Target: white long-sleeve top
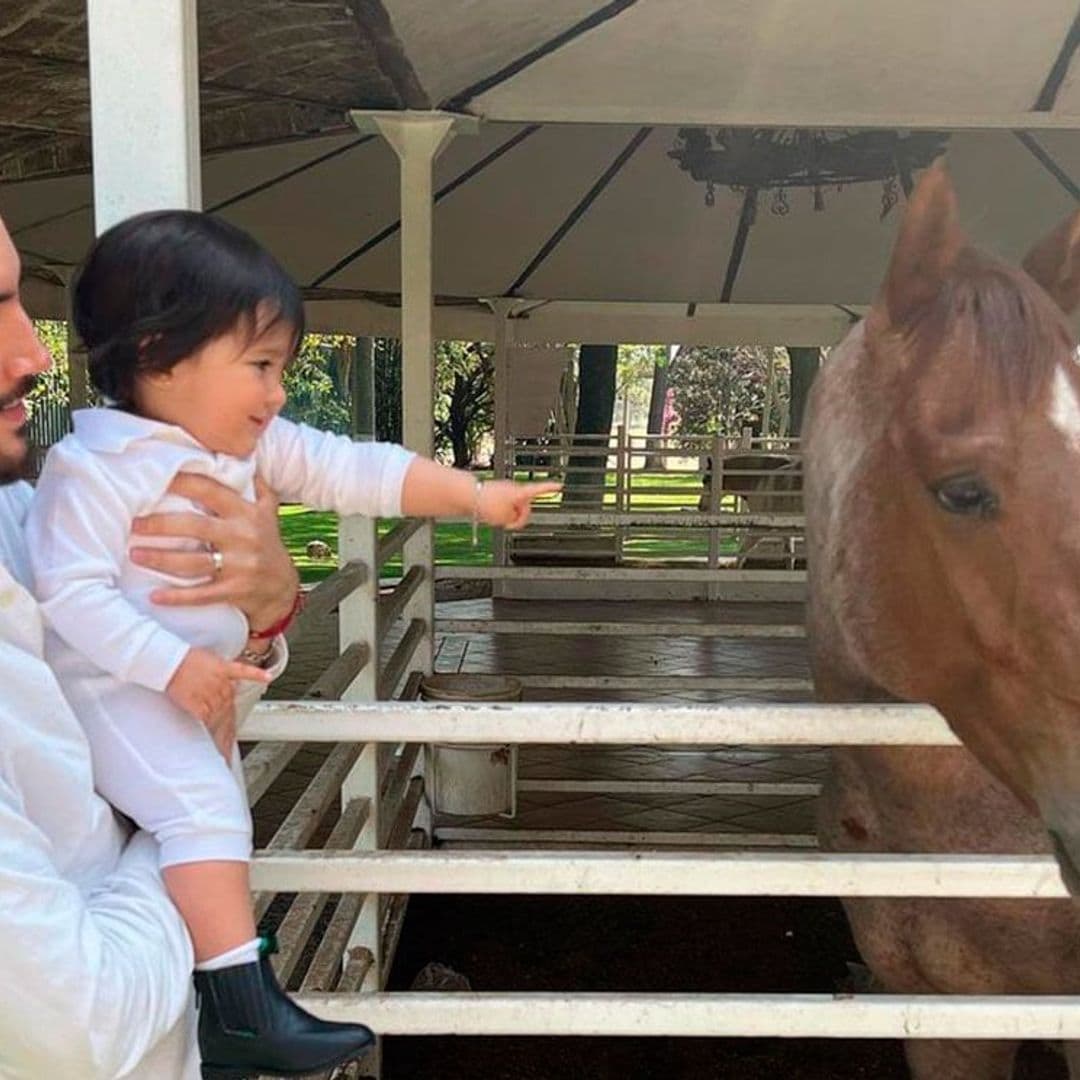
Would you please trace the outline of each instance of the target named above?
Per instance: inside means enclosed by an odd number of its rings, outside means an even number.
[[[210,475],[246,497],[253,498],[256,471],[284,500],[301,502],[318,509],[387,517],[399,515],[403,480],[414,455],[395,444],[361,443],[277,418],[269,425],[252,457],[241,459],[208,451],[183,429],[111,408],[76,411],[73,432],[51,450],[38,483],[27,529],[35,590],[48,624],[61,640],[50,639],[48,657],[79,710],[82,693],[100,698],[102,674],[163,692],[191,645],[208,648],[229,659],[240,653],[250,630],[240,610],[226,604],[192,608],[164,608],[152,605],[150,593],[171,579],[136,565],[129,558],[131,519],[147,513],[192,510],[191,502],[165,493],[172,479],[181,471]]]
[[[81,728],[42,656],[43,627],[37,604],[27,590],[29,565],[23,531],[31,490],[23,484],[0,488],[0,949],[0,1076],[7,1080],[34,1080],[62,1076],[93,1080],[198,1080],[190,976],[192,953],[187,932],[160,881],[156,844],[141,833],[130,841],[107,804],[94,792],[89,749]]]

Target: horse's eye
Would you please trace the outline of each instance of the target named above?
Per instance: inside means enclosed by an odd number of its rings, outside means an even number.
[[[978,476],[966,475],[947,479],[934,486],[932,490],[939,504],[950,513],[969,516],[992,517],[998,509],[998,500],[996,495]]]

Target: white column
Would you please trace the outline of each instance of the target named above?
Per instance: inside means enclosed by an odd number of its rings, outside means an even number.
[[[201,208],[196,0],[87,0],[95,218],[97,234],[129,215],[155,208]]]
[[[507,442],[511,434],[509,421],[510,401],[510,351],[514,343],[514,328],[512,317],[516,309],[523,303],[519,300],[499,298],[487,301],[495,317],[495,333],[493,367],[493,402],[494,442],[492,463],[494,477],[501,480],[511,472]],[[508,564],[507,539],[504,530],[496,530],[493,539],[493,560],[495,565],[503,566]],[[494,582],[493,594],[496,598],[504,594],[504,582]]]
[[[408,447],[431,458],[434,452],[434,356],[432,262],[434,193],[433,170],[434,160],[458,128],[477,129],[478,119],[437,112],[378,112],[354,111],[349,115],[360,131],[378,130],[396,152],[400,165],[401,241],[403,443]],[[410,666],[412,670],[432,671],[434,655],[434,528],[430,521],[406,543],[403,553],[403,571],[421,565],[426,576],[404,611],[406,627],[416,618],[424,621],[427,630]]]

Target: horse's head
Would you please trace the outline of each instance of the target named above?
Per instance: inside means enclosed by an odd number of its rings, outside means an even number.
[[[1030,805],[1037,806],[1052,834],[1070,887],[1080,892],[1080,381],[1072,331],[1064,315],[1080,303],[1080,212],[1033,249],[1020,270],[979,253],[968,244],[958,225],[955,194],[942,166],[929,169],[910,199],[881,293],[867,318],[830,357],[815,391],[807,438],[811,604],[824,641],[816,645],[818,670],[842,670],[846,678],[904,699],[936,704],[968,747]]]

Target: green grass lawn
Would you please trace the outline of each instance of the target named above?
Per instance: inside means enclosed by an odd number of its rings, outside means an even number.
[[[338,519],[335,513],[312,511],[296,504],[280,508],[281,528],[284,541],[298,568],[303,582],[317,582],[336,570],[336,557],[338,550]],[[477,547],[472,546],[472,526],[467,523],[442,523],[436,526],[436,562],[457,565],[490,564],[492,555],[491,529],[483,526],[479,527]],[[313,540],[321,540],[328,544],[334,553],[334,559],[310,559],[306,552],[307,544]],[[385,565],[383,576],[394,576],[400,573],[401,564],[399,555]],[[384,520],[379,523],[380,536],[390,531],[395,522],[391,520]]]
[[[282,534],[287,547],[295,561],[304,582],[318,582],[335,570],[338,548],[338,518],[334,513],[312,511],[298,505],[286,505],[280,511]],[[451,565],[488,565],[492,557],[492,531],[483,525],[478,532],[478,544],[473,546],[471,524],[448,522],[436,525],[436,562]],[[696,538],[676,539],[661,537],[640,537],[626,541],[623,549],[627,555],[656,559],[701,556],[707,552],[707,539],[703,533]],[[635,509],[656,510],[697,505],[693,494],[674,491],[652,493],[634,499]],[[673,488],[700,488],[700,477],[695,473],[672,473],[643,479],[641,486]],[[311,540],[321,540],[329,545],[334,554],[332,559],[310,559],[305,550]],[[383,575],[392,576],[400,572],[399,556],[383,569]],[[380,521],[380,535],[391,530],[394,521]],[[725,552],[734,551],[734,542],[726,538],[722,547]],[[614,493],[610,492],[604,502],[614,504]],[[614,474],[609,474],[608,482],[613,488],[615,481]],[[528,478],[522,473],[518,479]]]

